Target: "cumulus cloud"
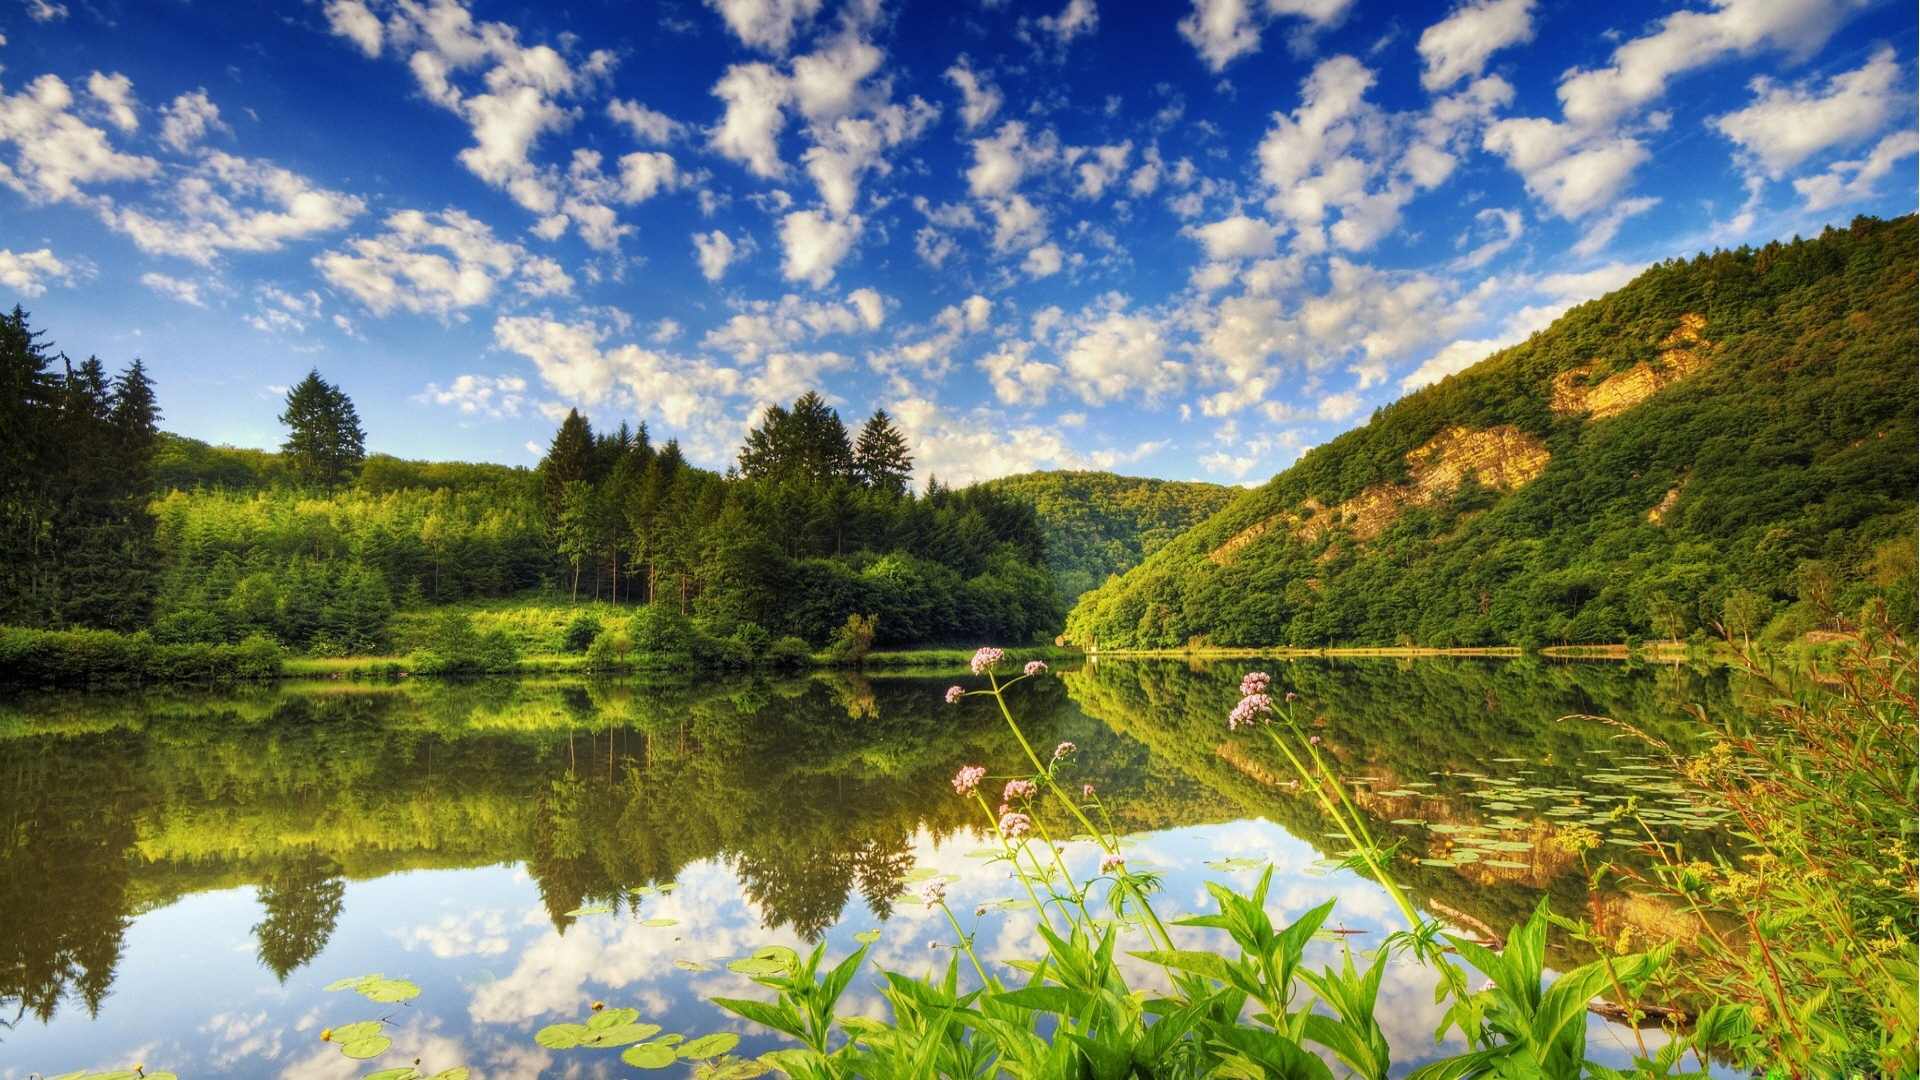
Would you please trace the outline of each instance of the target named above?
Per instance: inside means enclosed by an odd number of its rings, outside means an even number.
[[[724,276],[726,269],[740,256],[741,248],[721,229],[702,234],[695,234],[694,241],[697,262],[705,279],[711,282],[717,282]]]
[[[1276,249],[1277,231],[1270,223],[1237,213],[1231,217],[1205,225],[1188,227],[1185,231],[1199,241],[1208,259],[1223,260],[1271,255]]]
[[[1061,367],[1067,379],[1066,387],[1091,405],[1101,405],[1135,394],[1151,405],[1184,387],[1186,368],[1174,357],[1162,322],[1148,314],[1120,311],[1113,297],[1105,302],[1114,309],[1099,313],[1088,313],[1068,329],[1059,348]]]
[[[1035,20],[1035,25],[1052,38],[1055,44],[1064,47],[1077,38],[1094,33],[1097,29],[1099,21],[1098,9],[1093,0],[1068,0],[1066,7],[1056,16],[1043,16]]]
[[[1056,161],[1060,154],[1057,138],[1049,130],[1030,137],[1027,125],[1021,121],[1007,121],[993,137],[971,140],[975,163],[966,172],[970,195],[980,198],[1002,197],[1012,193],[1030,170],[1046,167]]]
[[[1067,158],[1078,162],[1073,168],[1077,181],[1074,194],[1082,199],[1097,199],[1126,171],[1133,144],[1129,141],[1118,144],[1087,148],[1076,148]]]
[[[1920,136],[1911,130],[1889,134],[1881,139],[1865,158],[1835,162],[1825,172],[1795,180],[1794,187],[1805,199],[1808,211],[1816,211],[1871,196],[1878,182],[1890,172],[1896,163],[1920,151]]]
[[[1513,245],[1524,232],[1522,214],[1515,210],[1500,208],[1489,208],[1476,212],[1474,229],[1459,238],[1458,245],[1463,247],[1477,237],[1481,242],[1451,264],[1454,269],[1464,270],[1480,268]]]
[[[1624,135],[1591,141],[1575,127],[1541,118],[1515,118],[1496,122],[1487,129],[1484,147],[1506,158],[1509,164],[1522,175],[1527,191],[1567,221],[1577,219],[1613,203],[1629,182],[1635,169],[1651,157],[1651,151],[1639,139]]]
[[[177,151],[186,153],[210,130],[229,130],[219,119],[219,110],[209,99],[203,89],[188,93],[183,93],[164,109],[161,135],[162,141]]]
[[[527,402],[527,382],[523,377],[510,375],[495,377],[462,373],[445,388],[430,382],[418,399],[435,404],[452,407],[464,414],[500,418],[520,415]],[[453,955],[435,947],[436,955]],[[482,949],[483,952],[496,952],[500,950]]]
[[[920,483],[933,476],[957,486],[1006,475],[1042,469],[1084,469],[1107,470],[1148,453],[1155,447],[1146,445],[1119,450],[1085,450],[1075,445],[1085,440],[1070,436],[1060,423],[1008,424],[1006,415],[994,409],[953,410],[922,396],[888,401],[883,405],[908,440]]]
[[[38,77],[17,94],[0,95],[0,142],[11,143],[15,152],[12,163],[0,162],[0,182],[38,202],[86,201],[82,185],[149,178],[159,172],[159,163],[150,157],[122,153],[112,147],[105,132],[82,121],[70,112],[75,102],[73,92],[61,78],[50,74]]]
[[[451,208],[432,216],[412,209],[390,215],[381,234],[350,241],[345,251],[326,252],[313,261],[326,281],[354,296],[378,317],[400,310],[448,318],[462,309],[488,303],[501,283],[510,281],[518,294],[533,297],[567,293],[573,282],[553,260],[531,255],[521,246],[496,238],[488,226],[460,210]]]
[[[89,76],[87,84],[89,95],[104,108],[111,122],[124,133],[131,133],[138,129],[139,121],[136,109],[138,104],[132,93],[132,79],[122,74],[107,75],[96,71]]]
[[[27,15],[36,22],[46,23],[65,19],[69,13],[65,5],[54,0],[26,0]]]
[[[970,60],[963,55],[957,63],[945,72],[945,77],[961,91],[963,101],[959,114],[965,129],[972,132],[990,121],[1004,103],[1004,96],[1001,91],[985,80],[972,69]]]
[[[726,105],[722,119],[709,133],[709,145],[716,153],[745,165],[753,174],[765,178],[779,178],[785,173],[778,146],[778,136],[786,121],[782,108],[789,100],[790,92],[785,78],[770,64],[756,62],[731,66],[711,91]]]
[[[864,225],[859,215],[837,218],[812,210],[791,212],[782,219],[780,233],[783,250],[782,274],[787,280],[806,282],[816,288],[822,288],[833,279],[837,265],[849,254]]]
[[[206,306],[200,295],[200,284],[193,281],[176,278],[156,272],[142,274],[140,280],[142,284],[162,295],[189,305],[200,307]]]
[[[1533,0],[1475,0],[1460,6],[1444,20],[1428,28],[1421,36],[1417,47],[1424,63],[1421,79],[1423,87],[1432,93],[1446,90],[1463,79],[1478,77],[1493,53],[1509,46],[1531,40],[1533,35],[1531,19]]]
[[[744,44],[774,54],[784,54],[801,25],[815,16],[821,8],[821,0],[706,0],[707,6],[719,14],[730,31]]]
[[[1220,72],[1235,59],[1259,50],[1264,27],[1273,19],[1290,16],[1305,19],[1308,32],[1337,23],[1351,6],[1352,0],[1194,0],[1193,10],[1178,23],[1178,29],[1214,72]]]
[[[745,305],[745,309],[706,334],[702,342],[703,347],[730,354],[742,368],[765,364],[772,355],[798,350],[801,345],[831,335],[849,335],[876,330],[885,322],[886,300],[874,289],[864,288],[852,291],[844,302],[814,301],[790,293],[775,302],[757,301]]]
[[[616,99],[608,104],[607,113],[609,117],[625,126],[641,141],[656,144],[665,144],[685,133],[685,125],[667,115],[634,101]]]
[[[1821,92],[1810,85],[1782,86],[1763,76],[1753,81],[1754,104],[1713,119],[1713,126],[1743,149],[1768,174],[1776,178],[1812,156],[1830,148],[1857,143],[1878,133],[1893,117],[1896,111],[1910,105],[1910,96],[1902,84],[1900,67],[1891,48],[1882,48],[1860,69],[1830,77]]]
[[[74,269],[53,254],[48,247],[34,251],[16,254],[10,250],[0,250],[0,284],[26,297],[35,297],[43,294],[49,282],[54,281],[71,284]]]
[[[951,368],[953,354],[967,336],[987,332],[994,303],[976,292],[961,303],[943,308],[928,327],[912,328],[903,340],[889,347],[869,352],[865,360],[871,369],[888,377],[896,396],[912,396],[910,375],[932,378],[944,377]]]
[[[173,212],[160,216],[135,207],[104,206],[101,217],[112,227],[128,235],[143,251],[209,263],[223,251],[275,251],[290,241],[341,228],[364,211],[365,203],[358,197],[313,186],[307,179],[273,164],[212,151],[175,183],[168,196]]]

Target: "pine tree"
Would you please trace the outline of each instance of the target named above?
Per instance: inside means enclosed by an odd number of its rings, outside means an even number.
[[[357,411],[340,388],[321,379],[316,368],[286,396],[286,410],[277,419],[289,427],[289,438],[281,447],[295,473],[308,481],[320,483],[330,495],[339,483],[350,480],[365,458],[364,446],[365,432],[359,426]]]
[[[853,476],[853,451],[839,416],[817,392],[808,391],[795,401],[791,411],[774,405],[767,409],[760,424],[751,431],[739,456],[740,472],[750,478],[783,481],[797,479],[816,484],[837,478]]]
[[[883,409],[878,409],[863,427],[854,448],[853,465],[855,475],[864,486],[875,491],[898,496],[905,494],[912,469],[912,460],[908,453],[906,440]]]

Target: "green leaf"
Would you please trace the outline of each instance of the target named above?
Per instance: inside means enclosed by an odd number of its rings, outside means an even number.
[[[666,1068],[679,1059],[674,1047],[663,1042],[653,1042],[632,1046],[621,1054],[622,1062],[637,1068],[650,1069]]]
[[[782,974],[789,970],[789,965],[784,961],[771,958],[762,958],[757,957],[740,959],[729,962],[726,966],[730,971],[749,976],[765,976]]]
[[[363,983],[378,980],[384,976],[378,974],[349,977],[337,980],[322,988],[324,992],[331,992],[351,988],[356,988]]]
[[[414,1066],[402,1066],[394,1068],[384,1069],[368,1074],[362,1080],[415,1080],[421,1075]]]
[[[764,1075],[772,1070],[771,1066],[759,1060],[730,1058],[711,1064],[702,1064],[696,1067],[694,1074],[697,1080],[747,1080]]]
[[[740,1037],[733,1033],[716,1033],[691,1040],[678,1047],[678,1053],[681,1058],[691,1060],[721,1056],[731,1051],[740,1042]]]
[[[345,1042],[374,1035],[380,1034],[383,1026],[381,1021],[364,1021],[343,1025],[330,1029],[330,1040],[336,1042]]]
[[[581,1047],[608,1048],[638,1043],[653,1037],[662,1029],[659,1024],[641,1022],[626,1024],[594,1032],[580,1042]]]
[[[596,915],[610,914],[615,910],[612,904],[597,904],[573,909],[563,913],[569,917],[578,917]]]
[[[605,1009],[593,1015],[586,1023],[587,1028],[598,1031],[633,1023],[639,1019],[638,1010],[627,1007]]]
[[[550,1025],[539,1030],[535,1035],[536,1043],[550,1049],[567,1049],[576,1047],[591,1034],[591,1029],[582,1024],[569,1022]]]
[[[381,978],[365,983],[358,988],[359,993],[371,1000],[380,1003],[395,1003],[416,997],[422,992],[420,987],[413,983],[405,980]]]
[[[660,917],[647,919],[640,922],[640,926],[651,927],[661,927],[677,925],[679,920],[672,918],[668,918]]]
[[[865,944],[870,944],[879,940],[881,936],[881,930],[877,928],[854,934],[853,940]]]
[[[342,1053],[349,1058],[358,1059],[368,1059],[379,1055],[391,1047],[392,1043],[391,1039],[382,1035],[374,1035],[353,1040],[341,1044]]]
[[[426,1080],[469,1080],[470,1070],[468,1066],[462,1065],[447,1069],[426,1078]]]

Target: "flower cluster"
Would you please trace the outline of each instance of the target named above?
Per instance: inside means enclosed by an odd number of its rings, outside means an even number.
[[[1256,671],[1245,674],[1240,685],[1240,692],[1243,697],[1267,693],[1271,680],[1269,673]]]
[[[1269,717],[1272,711],[1272,702],[1270,697],[1263,693],[1253,693],[1243,697],[1231,712],[1228,719],[1230,731],[1244,725],[1250,725],[1258,719],[1270,723]]]
[[[973,794],[981,780],[986,776],[986,768],[978,766],[967,766],[961,768],[953,779],[952,784],[957,794],[963,797]]]
[[[1009,839],[1015,839],[1025,835],[1031,830],[1032,821],[1027,815],[1022,813],[1009,811],[1002,814],[999,823],[999,829],[1003,836]]]
[[[982,647],[976,652],[971,661],[971,670],[976,675],[984,674],[996,664],[1005,659],[1004,651],[994,647]]]
[[[1003,793],[1003,799],[1009,803],[1016,799],[1030,799],[1038,793],[1038,788],[1036,783],[1030,780],[1022,779],[1015,779],[1008,782]]]
[[[1048,671],[1046,663],[1039,660],[1033,660],[1026,663],[1024,667],[1024,674],[1028,676],[1033,676]]]
[[[956,704],[966,693],[965,689],[960,686],[956,685],[950,687],[946,692],[945,699],[948,704]]]
[[[1055,748],[1053,756],[1056,761],[1074,752],[1077,748],[1075,744],[1071,742],[1062,742]]]
[[[1116,872],[1125,872],[1125,859],[1116,854],[1103,854],[1099,866],[1099,873],[1103,875]]]
[[[926,908],[930,909],[943,902],[946,891],[946,882],[944,878],[936,877],[927,880],[920,889],[920,896],[924,903]]]

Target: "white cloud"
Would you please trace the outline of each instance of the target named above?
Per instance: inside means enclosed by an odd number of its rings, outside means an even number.
[[[196,282],[177,278],[155,272],[142,274],[140,280],[142,284],[163,295],[184,303],[199,307],[206,306],[200,295],[200,284]]]
[[[327,252],[315,258],[314,264],[327,281],[353,295],[379,317],[400,309],[447,318],[461,310],[489,302],[498,284],[512,280],[517,293],[538,297],[569,292],[573,282],[553,260],[531,255],[521,246],[495,238],[489,226],[460,210],[451,208],[432,216],[413,209],[392,214],[385,222],[385,233],[349,242],[346,252]]]
[[[1502,155],[1523,178],[1528,192],[1566,220],[1577,219],[1611,204],[1626,186],[1636,168],[1651,157],[1651,152],[1639,139],[1623,136],[1583,143],[1584,135],[1572,126],[1538,118],[1516,118],[1495,122],[1487,131],[1484,142],[1486,149]]]
[[[1065,46],[1077,38],[1094,33],[1098,27],[1099,19],[1098,9],[1093,0],[1068,0],[1066,7],[1056,16],[1043,16],[1036,20],[1038,26],[1054,38],[1057,45]]]
[[[635,101],[616,99],[608,104],[607,115],[628,128],[640,141],[657,144],[665,144],[685,133],[685,126],[664,113],[659,112]]]
[[[960,61],[945,72],[946,77],[961,91],[963,103],[959,113],[966,131],[976,130],[990,120],[1003,104],[1004,96],[996,87],[982,79],[972,68],[969,59],[962,55]]]
[[[1860,4],[1857,0],[1715,0],[1713,11],[1679,11],[1662,19],[1656,32],[1624,43],[1613,52],[1611,66],[1568,74],[1557,91],[1567,120],[1588,129],[1603,129],[1633,111],[1663,96],[1673,76],[1717,61],[1729,54],[1746,54],[1768,46],[1798,58],[1810,57]]]
[[[1199,241],[1208,259],[1223,260],[1271,255],[1276,249],[1277,230],[1268,222],[1237,213],[1231,217],[1202,226],[1190,226],[1184,230]]]
[[[1132,147],[1131,141],[1119,144],[1095,147],[1083,150],[1076,150],[1072,157],[1087,156],[1089,160],[1080,161],[1073,169],[1077,179],[1075,196],[1086,199],[1096,199],[1125,172]]]
[[[972,140],[975,164],[966,171],[970,194],[979,198],[1001,197],[1013,193],[1029,170],[1044,167],[1059,159],[1058,139],[1049,131],[1044,131],[1032,139],[1028,139],[1028,128],[1023,121],[1007,121],[993,137]]]
[[[959,413],[924,397],[911,397],[887,402],[884,406],[908,440],[920,484],[937,475],[944,483],[960,486],[996,477],[1045,468],[1107,470],[1152,450],[1152,446],[1136,446],[1125,451],[1105,450],[1085,451],[1074,445],[1085,440],[1069,437],[1060,424],[1009,424],[1006,415],[990,407]]]
[[[157,174],[160,164],[151,158],[120,153],[111,146],[104,131],[88,125],[69,112],[75,101],[72,91],[59,77],[49,74],[38,77],[18,94],[0,96],[0,141],[12,143],[17,151],[11,165],[0,163],[0,182],[36,201],[85,201],[82,184],[143,179]]]
[[[1475,229],[1459,238],[1460,246],[1464,246],[1476,234],[1483,239],[1480,244],[1451,264],[1452,268],[1462,270],[1479,268],[1507,249],[1520,238],[1524,230],[1523,219],[1519,211],[1501,208],[1486,208],[1475,213]]]
[[[519,376],[491,376],[462,374],[444,389],[435,383],[429,383],[419,398],[432,403],[452,407],[465,414],[499,418],[521,415],[522,408],[527,404],[527,381]],[[467,951],[497,952],[502,950],[485,947],[487,943],[470,941],[468,945],[477,945]],[[439,945],[430,944],[437,955],[446,956],[456,954],[442,951]]]
[[[824,287],[833,278],[837,266],[850,252],[863,227],[863,221],[857,214],[838,219],[812,210],[791,212],[782,219],[780,233],[783,250],[782,274],[786,279],[806,282],[816,288]]]
[[[1441,349],[1401,380],[1400,387],[1403,393],[1437,382],[1446,377],[1464,370],[1501,348],[1512,343],[1496,339],[1454,341]]]
[[[872,288],[860,288],[849,294],[844,302],[814,301],[789,293],[776,302],[755,301],[704,336],[702,347],[730,354],[743,369],[771,364],[774,358],[784,354],[798,355],[802,344],[830,335],[850,335],[877,330],[884,323],[887,300]]]
[[[944,377],[951,368],[953,352],[968,335],[982,333],[989,329],[993,303],[984,296],[973,294],[960,304],[948,306],[940,311],[929,328],[917,328],[903,341],[890,347],[870,352],[866,358],[869,368],[888,377],[896,396],[912,396],[908,373],[934,378]]]
[[[43,294],[50,280],[72,284],[73,268],[53,254],[48,247],[34,251],[16,254],[10,250],[0,250],[0,284],[26,297],[35,297]]]
[[[726,104],[725,114],[719,124],[709,132],[709,146],[721,155],[746,165],[751,172],[764,178],[778,178],[786,172],[778,151],[778,135],[785,122],[782,106],[789,100],[790,94],[786,81],[770,64],[756,62],[731,66],[711,91]]]
[[[703,234],[694,234],[694,242],[698,264],[705,279],[711,282],[717,282],[723,277],[726,270],[741,254],[740,249],[728,235],[719,229]]]
[[[1068,378],[1067,386],[1090,405],[1101,405],[1135,393],[1151,405],[1184,386],[1185,368],[1169,355],[1169,343],[1160,321],[1145,314],[1130,314],[1117,309],[1101,314],[1091,314],[1076,325],[1061,350],[1061,365]]]
[[[110,226],[128,235],[143,251],[208,263],[222,251],[275,251],[288,242],[340,228],[363,212],[365,203],[358,197],[313,186],[303,177],[272,164],[212,151],[175,184],[168,196],[175,213],[162,218],[131,207],[104,207],[101,214]]]
[[[708,6],[718,13],[731,31],[746,45],[777,55],[785,52],[801,24],[811,19],[820,9],[822,0],[706,0]]]
[[[1351,0],[1195,0],[1193,10],[1177,24],[1179,31],[1195,48],[1211,69],[1217,73],[1238,57],[1257,51],[1264,28],[1271,19],[1286,16],[1296,16],[1306,20],[1308,32],[1339,22],[1351,5]]]
[[[1712,125],[1752,156],[1767,173],[1776,178],[1813,155],[1830,148],[1857,143],[1879,132],[1897,110],[1912,104],[1901,78],[1901,69],[1891,48],[1883,48],[1858,70],[1829,77],[1823,94],[1807,86],[1785,88],[1762,76],[1754,81],[1755,102],[1746,108],[1715,118]]]
[[[132,79],[122,74],[106,75],[96,71],[89,76],[87,85],[89,94],[106,109],[109,118],[122,132],[129,133],[138,130],[139,122],[136,110],[137,103],[132,94]]]
[[[1022,268],[1029,277],[1036,280],[1058,274],[1063,268],[1063,251],[1057,244],[1048,243],[1030,249],[1023,261]]]
[[[644,201],[665,190],[672,190],[683,181],[673,158],[664,152],[634,152],[619,158],[620,176],[619,200],[630,204]]]
[[[1044,405],[1050,391],[1061,380],[1061,369],[1056,365],[1031,359],[1033,348],[1030,342],[1016,341],[1007,343],[999,350],[978,360],[975,366],[986,374],[998,400],[1005,405]]]
[[[163,109],[162,141],[177,151],[188,152],[210,130],[230,130],[219,119],[219,110],[209,99],[203,89],[177,96],[171,104]]]
[[[325,9],[331,31],[338,36],[344,37],[357,44],[369,59],[379,56],[383,47],[384,33],[381,21],[361,0],[329,0]]]
[[[27,15],[36,22],[45,23],[65,19],[69,13],[65,5],[54,0],[26,0]]]
[[[1424,62],[1421,80],[1424,88],[1432,93],[1450,88],[1462,79],[1479,77],[1492,53],[1508,46],[1531,40],[1533,35],[1531,19],[1533,0],[1471,0],[1459,7],[1444,20],[1430,27],[1420,36],[1418,50]]]
[[[1584,257],[1593,255],[1604,249],[1612,240],[1621,225],[1628,219],[1650,210],[1661,201],[1655,197],[1643,196],[1618,200],[1607,206],[1606,211],[1593,221],[1570,250],[1576,256]]]
[[[1359,411],[1364,402],[1357,393],[1350,391],[1323,396],[1316,407],[1316,414],[1321,420],[1337,422],[1346,420]]]
[[[1835,162],[1826,172],[1794,181],[1794,188],[1807,200],[1808,211],[1816,211],[1871,196],[1878,181],[1891,171],[1894,164],[1920,151],[1920,138],[1914,131],[1908,130],[1887,135],[1878,142],[1866,158]]]

